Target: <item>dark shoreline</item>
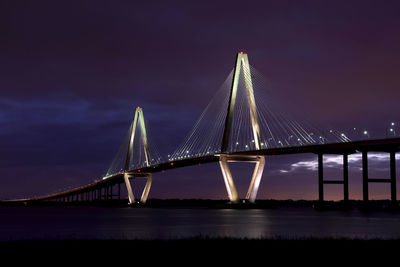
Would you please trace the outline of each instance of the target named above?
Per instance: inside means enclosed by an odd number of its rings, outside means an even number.
[[[289,208],[312,208],[319,211],[330,210],[341,210],[380,211],[400,211],[400,206],[398,201],[395,205],[389,200],[371,200],[366,203],[361,200],[349,200],[347,203],[342,201],[325,201],[321,203],[316,200],[257,200],[256,203],[247,203],[243,201],[239,203],[231,203],[226,200],[192,199],[149,199],[146,204],[136,203],[132,205],[128,205],[126,200],[99,201],[97,202],[71,202],[67,203],[61,202],[35,202],[29,203],[0,201],[0,207],[14,207],[37,206],[51,207],[64,206],[86,206],[118,208],[119,207],[146,208],[196,208],[219,209],[266,209]]]

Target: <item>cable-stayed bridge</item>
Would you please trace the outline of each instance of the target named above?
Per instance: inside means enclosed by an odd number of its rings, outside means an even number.
[[[90,184],[70,190],[40,197],[12,200],[18,202],[56,201],[61,202],[92,201],[106,201],[121,197],[121,185],[125,186],[129,203],[146,202],[153,182],[153,174],[176,168],[214,162],[218,162],[230,201],[235,203],[241,201],[229,166],[230,162],[249,162],[255,165],[245,200],[249,202],[255,202],[263,172],[269,156],[286,154],[311,153],[318,155],[318,180],[319,200],[324,201],[324,185],[333,184],[343,184],[343,201],[349,201],[348,178],[348,155],[362,152],[363,200],[368,201],[369,183],[389,183],[391,200],[396,203],[396,154],[400,149],[400,138],[396,138],[394,133],[387,138],[370,140],[368,132],[364,130],[361,134],[363,140],[358,140],[354,133],[343,133],[328,126],[316,127],[303,119],[298,119],[286,113],[284,109],[265,89],[267,82],[260,73],[250,65],[247,54],[241,52],[237,54],[234,68],[216,93],[186,137],[173,153],[162,156],[151,137],[152,133],[148,128],[142,108],[137,107],[129,130],[105,175],[99,179]],[[387,179],[370,178],[368,170],[368,152],[382,152],[390,154],[390,172]],[[323,157],[326,153],[343,155],[343,180],[324,180]],[[142,194],[138,200],[133,194],[132,182],[136,178],[143,178],[147,181]],[[390,128],[391,134],[394,128]]]

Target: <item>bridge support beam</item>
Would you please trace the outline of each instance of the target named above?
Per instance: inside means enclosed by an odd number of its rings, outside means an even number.
[[[396,179],[396,164],[395,151],[389,151],[390,155],[390,178],[388,179],[373,179],[369,178],[368,169],[368,152],[363,150],[362,155],[362,162],[363,184],[363,199],[365,203],[368,202],[369,198],[369,183],[390,183],[390,189],[391,201],[394,205],[397,204],[397,200]]]
[[[367,202],[369,198],[368,177],[368,152],[366,151],[362,151],[362,171],[363,183],[362,181],[363,187],[363,201],[366,202]]]
[[[246,198],[249,202],[253,203],[255,202],[259,187],[259,186],[263,172],[265,165],[265,157],[260,157],[256,164],[253,174],[251,182],[247,193]]]
[[[246,196],[246,200],[250,202],[250,203],[254,203],[258,192],[259,186],[265,165],[265,157],[261,156],[239,157],[235,156],[231,156],[222,154],[223,155],[219,155],[220,159],[219,161],[225,184],[228,195],[230,201],[234,203],[238,203],[240,199],[229,167],[229,162],[252,162],[256,164],[248,190]]]
[[[239,198],[237,190],[233,180],[231,172],[228,163],[227,157],[225,156],[221,156],[219,161],[224,180],[226,188],[230,201],[234,203],[238,203],[239,202]]]
[[[140,203],[144,203],[143,204],[147,202],[148,197],[152,183],[152,174],[150,173],[148,174],[140,175],[139,177],[147,179],[143,192],[140,199]],[[135,197],[133,193],[132,186],[130,180],[130,178],[139,178],[134,176],[133,176],[126,173],[124,175],[124,179],[128,195],[128,200],[130,205],[135,203],[136,202]]]
[[[324,200],[324,189],[323,182],[324,184],[323,171],[323,154],[318,154],[318,176],[319,198],[319,202],[325,201]]]
[[[391,152],[390,153],[390,171],[391,189],[391,200],[394,205],[397,201],[396,181],[396,165],[395,152],[393,151]]]
[[[124,175],[124,179],[128,195],[128,200],[129,204],[131,204],[135,203],[135,199],[132,189],[128,174],[125,173]]]
[[[318,178],[319,196],[318,198],[321,203],[324,201],[324,185],[327,184],[343,184],[343,199],[345,203],[348,203],[349,199],[348,175],[348,154],[343,154],[343,180],[324,180],[323,163],[323,154],[319,152],[318,157]]]
[[[343,157],[343,180],[344,184],[343,188],[344,192],[344,201],[346,204],[349,200],[349,193],[348,176],[348,154],[344,154]]]
[[[152,180],[153,180],[152,174],[148,174],[147,177],[147,179],[144,190],[143,191],[141,198],[141,203],[146,203],[147,201],[150,190],[152,184]]]

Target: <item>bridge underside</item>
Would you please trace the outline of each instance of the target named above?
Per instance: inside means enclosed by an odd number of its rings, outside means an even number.
[[[389,139],[362,141],[336,144],[327,144],[298,147],[286,147],[253,151],[247,151],[239,153],[225,155],[226,161],[245,160],[256,162],[260,158],[268,156],[293,154],[308,153],[313,153],[318,155],[319,169],[318,167],[319,200],[324,201],[324,193],[323,186],[331,184],[343,184],[343,192],[345,201],[349,199],[348,188],[348,161],[347,156],[354,153],[362,153],[363,195],[364,201],[369,201],[369,183],[389,183],[391,190],[391,200],[396,203],[396,164],[395,153],[400,151],[400,138],[394,139]],[[125,183],[125,173],[120,173],[103,180],[98,180],[91,184],[67,191],[46,196],[34,198],[13,200],[8,202],[27,202],[54,201],[67,202],[86,201],[90,202],[97,201],[115,199],[120,199],[120,185]],[[221,162],[221,155],[213,155],[196,158],[167,162],[126,172],[127,177],[147,177],[151,174],[166,171],[172,169],[203,164]],[[390,171],[388,179],[384,179],[370,178],[368,174],[369,162],[367,157],[369,152],[382,152],[390,154]],[[323,155],[336,154],[343,155],[344,162],[343,175],[343,180],[324,180],[323,171]],[[249,188],[249,191],[246,197],[248,199],[256,193],[251,194],[250,188],[257,188],[256,183],[258,179],[252,179],[254,186]],[[146,194],[148,195],[150,187],[150,183]],[[115,187],[117,187],[117,193],[115,193]]]

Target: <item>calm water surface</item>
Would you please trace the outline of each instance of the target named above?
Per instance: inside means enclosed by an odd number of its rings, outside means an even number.
[[[13,240],[40,239],[158,239],[187,238],[200,236],[215,237],[260,238],[275,238],[279,237],[288,238],[329,237],[366,238],[382,238],[386,239],[400,238],[400,213],[378,212],[364,213],[356,211],[345,212],[337,211],[318,212],[312,209],[277,210],[262,210],[252,209],[246,210],[224,209],[195,209],[119,208],[59,207],[0,207],[0,241]]]

